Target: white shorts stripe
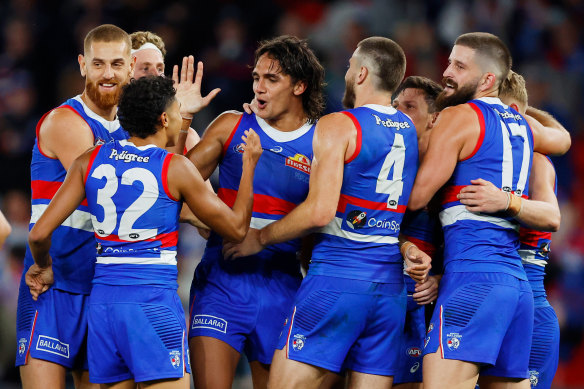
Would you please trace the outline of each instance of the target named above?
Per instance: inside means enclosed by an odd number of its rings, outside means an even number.
[[[159,258],[151,258],[129,257],[109,257],[97,256],[97,263],[102,264],[125,264],[152,265],[177,265],[176,256],[176,251],[171,251],[161,250]]]

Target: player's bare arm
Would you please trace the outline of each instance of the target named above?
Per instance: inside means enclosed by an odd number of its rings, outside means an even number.
[[[474,212],[492,213],[501,211],[518,212],[514,217],[524,225],[538,230],[556,232],[559,228],[561,216],[557,199],[554,193],[555,172],[552,166],[543,155],[535,152],[530,177],[530,200],[522,199],[514,199],[511,194],[502,191],[491,183],[481,179],[471,181],[473,185],[463,188],[458,196],[461,203],[465,205],[469,211]],[[513,209],[511,201],[518,202],[517,209]]]
[[[200,142],[192,149],[186,155],[189,160],[196,166],[204,180],[209,178],[217,166],[221,159],[224,146],[241,117],[241,113],[234,111],[229,111],[223,113],[219,116],[208,126],[203,135]]]
[[[91,130],[88,124],[78,114],[67,108],[62,107],[54,110],[47,116],[41,125],[39,132],[39,145],[42,152],[49,157],[58,159],[67,171],[74,160],[94,144],[94,138]]]
[[[176,155],[172,158],[169,169],[168,178],[169,189],[172,195],[185,201],[199,219],[219,234],[230,240],[241,241],[245,236],[248,230],[250,222],[253,202],[253,179],[255,167],[260,157],[262,151],[259,136],[253,131],[246,132],[247,138],[242,137],[245,143],[243,158],[243,168],[240,185],[235,203],[232,209],[227,206],[206,185],[197,169],[184,157]]]
[[[425,207],[434,195],[448,180],[454,171],[457,162],[471,154],[479,138],[480,130],[478,119],[473,109],[467,103],[443,110],[439,116],[436,124],[431,133],[428,148],[416,177],[407,208],[414,211]]]
[[[563,155],[568,151],[571,145],[571,138],[569,133],[553,116],[546,112],[529,106],[526,111],[525,117],[529,124],[532,130],[534,139],[534,151],[547,155]]]
[[[51,237],[54,230],[63,223],[68,216],[79,206],[85,197],[84,178],[84,170],[88,163],[92,150],[92,148],[73,162],[62,185],[53,198],[45,211],[29,233],[29,246],[35,262],[28,270],[25,279],[35,300],[53,284],[53,275],[51,267],[52,261],[49,255],[49,250],[51,246]]]
[[[12,232],[12,228],[2,212],[0,210],[0,247],[1,249],[6,239],[10,234]]]

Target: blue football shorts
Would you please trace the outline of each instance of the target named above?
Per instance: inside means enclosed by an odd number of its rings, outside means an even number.
[[[218,261],[203,261],[198,265],[191,288],[189,338],[200,336],[212,337],[228,344],[240,353],[245,353],[248,361],[258,361],[264,364],[271,364],[273,356],[284,321],[292,306],[294,297],[301,283],[300,274],[294,275],[275,270],[268,272],[259,271],[227,272],[220,265]]]
[[[393,381],[394,385],[402,383],[417,382],[422,382],[422,352],[426,333],[425,314],[425,305],[418,305],[411,296],[407,296],[407,310],[405,324],[403,332],[400,354],[398,361],[398,368]]]
[[[88,370],[87,356],[87,323],[88,295],[72,293],[56,289],[52,287],[40,295],[37,301],[33,300],[29,288],[25,282],[25,271],[23,274],[19,289],[17,312],[17,337],[16,366],[25,365],[30,357],[55,363],[71,369]]]
[[[465,361],[487,365],[482,367],[481,375],[490,375],[513,378],[528,378],[528,366],[533,326],[533,295],[528,281],[523,281],[505,273],[479,273],[462,272],[445,274],[441,280],[436,308],[429,326],[425,342],[424,354],[439,352],[442,358]]]
[[[278,349],[285,349],[287,358],[337,372],[346,369],[368,374],[392,376],[397,372],[398,361],[400,357],[400,347],[395,346],[401,343],[404,326],[406,310],[406,292],[404,283],[381,283],[309,274],[303,281],[283,330]]]
[[[139,382],[183,377],[185,373],[190,373],[190,364],[188,358],[188,342],[186,336],[186,320],[182,304],[176,290],[165,288],[139,285],[127,286],[98,285],[93,286],[89,304],[89,317],[88,353],[90,381],[94,383],[111,383],[129,379]]]

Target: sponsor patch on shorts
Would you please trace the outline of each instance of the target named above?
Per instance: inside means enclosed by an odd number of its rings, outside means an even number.
[[[59,340],[48,336],[40,335],[37,340],[36,349],[42,351],[52,353],[69,359],[69,344],[62,342]]]
[[[193,319],[192,325],[191,329],[199,328],[203,328],[215,330],[226,334],[227,321],[221,318],[209,315],[195,315]]]

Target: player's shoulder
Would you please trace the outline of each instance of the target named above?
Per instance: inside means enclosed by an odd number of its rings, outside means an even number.
[[[242,119],[244,113],[237,111],[233,110],[229,110],[224,112],[217,116],[209,126],[209,128],[214,127],[233,129],[238,122]]]

